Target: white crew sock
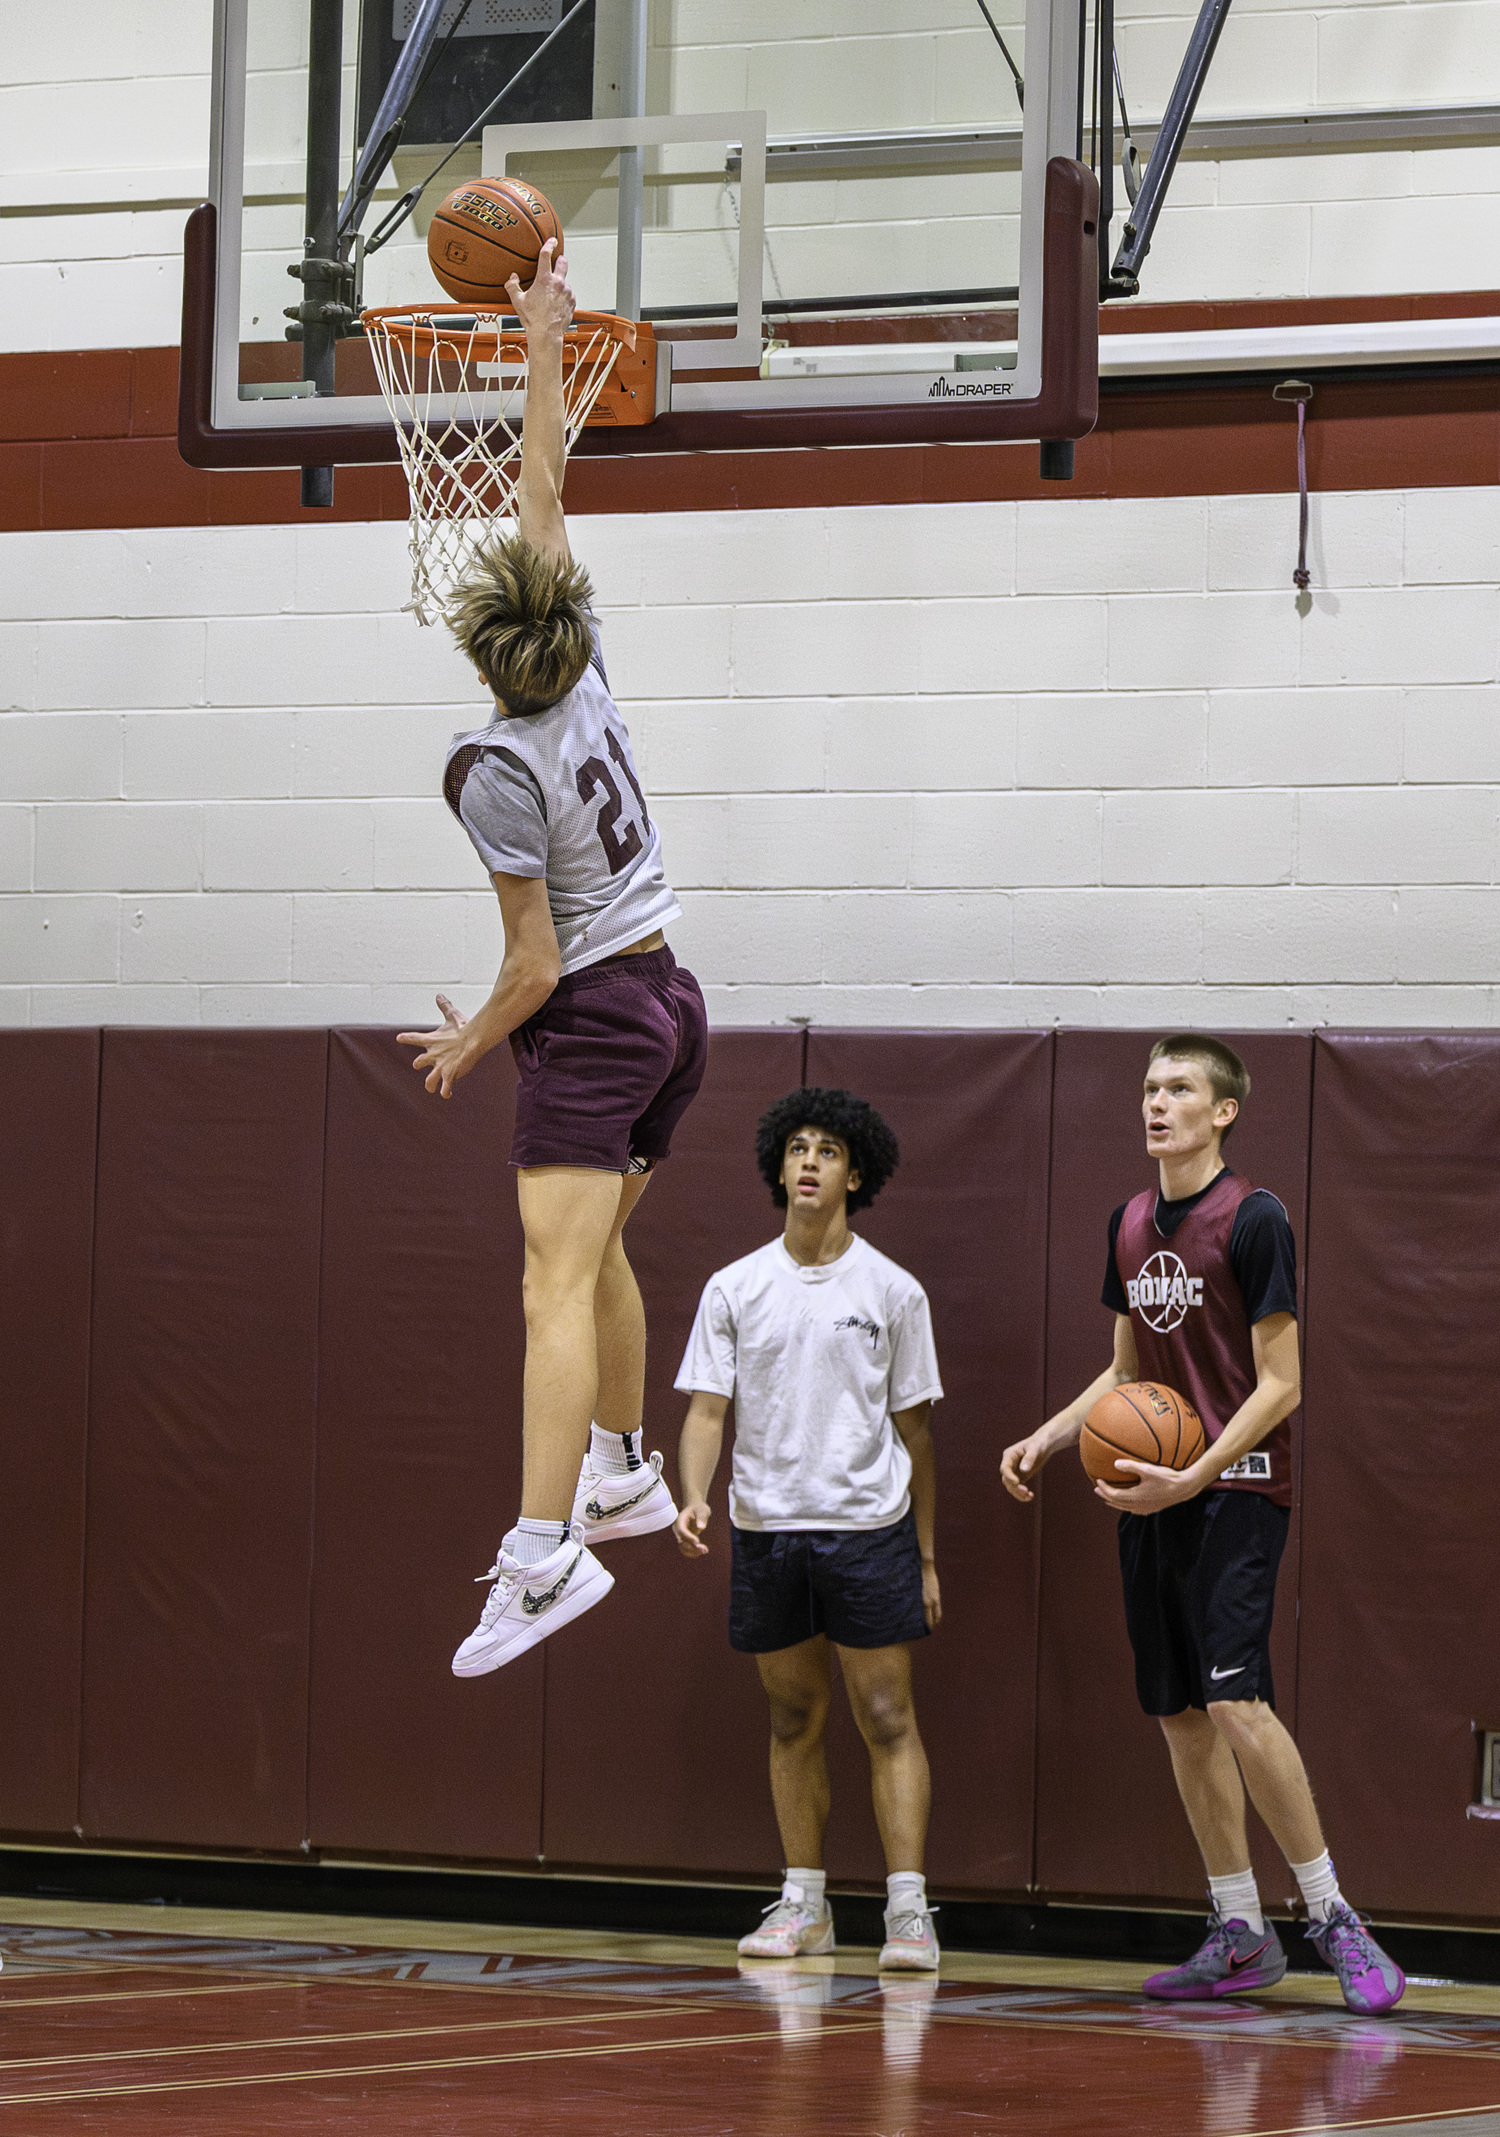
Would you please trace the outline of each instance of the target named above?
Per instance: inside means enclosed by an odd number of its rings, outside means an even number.
[[[1227,1877],[1209,1878],[1209,1885],[1215,1908],[1225,1922],[1236,1919],[1244,1921],[1251,1930],[1259,1934],[1264,1933],[1265,1923],[1256,1880],[1253,1869]]]
[[[590,1466],[599,1474],[627,1474],[643,1465],[641,1429],[626,1435],[604,1431],[593,1423],[590,1436]]]
[[[924,1875],[920,1873],[893,1873],[887,1877],[887,1915],[891,1916],[912,1911],[927,1911],[927,1901]]]
[[[827,1873],[821,1869],[789,1867],[785,1870],[782,1899],[800,1899],[815,1916],[824,1913],[826,1905],[825,1890]]]
[[[560,1549],[568,1539],[569,1527],[567,1523],[555,1521],[539,1521],[522,1517],[502,1541],[501,1550],[504,1555],[528,1568],[541,1564]]]
[[[1309,1920],[1315,1923],[1327,1920],[1341,1900],[1337,1875],[1327,1850],[1308,1863],[1290,1865],[1307,1908]]]

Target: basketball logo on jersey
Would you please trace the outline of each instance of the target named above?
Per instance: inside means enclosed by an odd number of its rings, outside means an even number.
[[[1181,1259],[1176,1254],[1159,1251],[1147,1259],[1137,1277],[1126,1283],[1129,1306],[1140,1313],[1147,1326],[1158,1332],[1170,1332],[1180,1325],[1190,1307],[1201,1307],[1203,1303],[1203,1278],[1189,1277]]]

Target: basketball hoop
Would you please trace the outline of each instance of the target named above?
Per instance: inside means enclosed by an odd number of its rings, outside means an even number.
[[[520,463],[522,406],[528,377],[525,333],[512,315],[451,303],[419,309],[398,306],[369,309],[361,318],[381,389],[393,419],[411,498],[409,547],[413,568],[411,609],[423,624],[441,621],[455,586],[498,520],[514,514]],[[635,349],[637,330],[633,323],[603,312],[579,311],[565,334],[563,365],[564,452],[569,453],[606,386],[622,349]]]

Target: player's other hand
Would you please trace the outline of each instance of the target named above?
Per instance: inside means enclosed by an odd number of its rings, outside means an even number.
[[[1034,1500],[1034,1483],[1050,1454],[1041,1432],[1006,1447],[1001,1462],[1001,1476],[1005,1487],[1012,1497],[1024,1503]]]
[[[424,1033],[404,1032],[397,1035],[397,1043],[421,1049],[412,1065],[418,1071],[426,1070],[425,1089],[431,1093],[439,1093],[445,1100],[451,1096],[453,1085],[474,1066],[480,1054],[474,1047],[467,1029],[468,1020],[458,1012],[443,994],[435,998],[445,1021],[438,1029]]]
[[[1142,1481],[1137,1485],[1117,1487],[1101,1481],[1095,1484],[1095,1494],[1117,1511],[1146,1515],[1154,1514],[1197,1495],[1204,1488],[1196,1473],[1196,1465],[1180,1471],[1122,1456],[1116,1456],[1115,1468],[1136,1471]]]
[[[507,294],[528,335],[550,329],[560,332],[570,324],[574,314],[575,300],[567,279],[567,261],[558,252],[558,240],[548,239],[541,248],[535,277],[529,289],[523,290],[518,275],[512,275],[505,284]]]
[[[673,1526],[673,1535],[682,1554],[689,1559],[709,1555],[709,1546],[702,1540],[711,1517],[711,1510],[706,1503],[699,1501],[682,1507]]]
[[[939,1582],[935,1565],[924,1562],[922,1568],[922,1586],[924,1617],[929,1631],[935,1630],[942,1620],[942,1609]]]

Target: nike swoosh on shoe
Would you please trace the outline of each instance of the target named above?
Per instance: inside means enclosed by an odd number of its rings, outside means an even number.
[[[526,1588],[521,1599],[523,1612],[534,1617],[557,1600],[568,1584],[582,1559],[582,1549],[548,1589],[538,1594]]]

